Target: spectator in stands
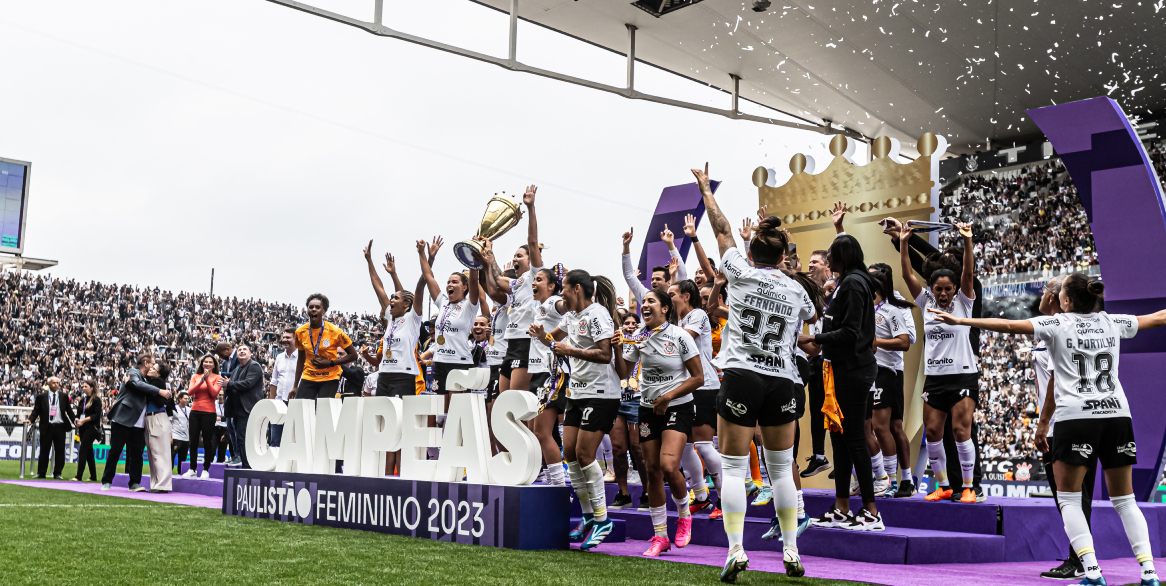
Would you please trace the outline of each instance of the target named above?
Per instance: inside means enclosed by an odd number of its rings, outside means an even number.
[[[288,327],[283,330],[280,337],[280,346],[282,351],[276,355],[271,375],[267,398],[272,399],[277,399],[286,403],[296,382],[295,377],[298,358],[298,351],[295,347],[295,328]],[[270,445],[277,448],[280,444],[283,427],[282,425],[270,425]]]
[[[180,392],[177,404],[171,416],[172,442],[172,451],[176,456],[175,466],[178,473],[182,473],[181,466],[186,460],[191,445],[189,434],[189,426],[191,411],[189,404],[189,394],[185,392]],[[191,456],[191,471],[197,464],[196,457]],[[193,451],[196,453],[197,448]]]
[[[138,355],[135,361],[136,368],[130,369],[127,373],[127,378],[108,413],[111,429],[110,448],[108,452],[102,479],[102,491],[110,490],[123,449],[126,449],[126,471],[129,477],[129,489],[133,491],[143,490],[140,486],[142,470],[142,457],[145,440],[144,434],[146,405],[151,397],[159,396],[166,400],[171,396],[170,391],[145,383],[142,369],[148,370],[154,365],[155,359],[150,353],[143,353]]]
[[[214,432],[215,442],[215,461],[219,463],[226,463],[226,455],[230,442],[226,420],[225,409],[225,394],[220,389],[215,404],[216,415]],[[205,457],[209,461],[210,457],[209,455]],[[204,470],[209,469],[204,466]]]
[[[198,474],[197,452],[199,439],[201,438],[204,452],[202,479],[208,479],[210,466],[214,452],[214,442],[216,438],[215,424],[220,416],[216,411],[216,399],[225,383],[223,378],[219,375],[219,363],[215,355],[207,354],[200,358],[198,369],[190,379],[188,391],[193,402],[190,412],[188,440],[191,446],[190,468],[183,474],[183,478],[195,478]]]
[[[150,397],[146,405],[145,426],[145,442],[150,465],[150,493],[169,493],[172,489],[172,467],[173,455],[171,451],[173,437],[170,418],[174,403],[168,398]],[[145,379],[147,383],[159,388],[165,388],[171,372],[170,367],[163,361],[157,361],[147,372]]]
[[[226,396],[226,411],[228,427],[232,445],[237,451],[236,457],[240,460],[243,468],[250,468],[246,454],[245,436],[250,413],[255,404],[264,397],[264,377],[262,367],[256,362],[251,360],[251,351],[249,345],[241,344],[234,351],[238,361],[230,379],[223,388]]]
[[[102,401],[95,381],[87,378],[81,382],[81,388],[84,394],[84,398],[81,404],[81,415],[76,422],[80,439],[78,465],[78,469],[73,481],[82,481],[87,464],[90,472],[88,481],[96,481],[96,464],[93,446],[94,442],[100,437],[102,429]]]
[[[60,379],[55,376],[49,378],[44,392],[36,397],[33,409],[27,421],[29,427],[39,420],[40,442],[37,479],[46,479],[50,449],[54,455],[53,479],[61,480],[65,461],[66,437],[76,418],[66,394],[61,391]]]

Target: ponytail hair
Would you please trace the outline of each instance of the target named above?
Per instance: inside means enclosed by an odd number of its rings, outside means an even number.
[[[1068,275],[1060,287],[1073,305],[1072,312],[1083,314],[1093,313],[1097,310],[1104,297],[1105,284],[1101,281],[1091,279],[1086,274],[1078,272]]]
[[[879,295],[883,297],[884,301],[894,307],[903,309],[916,307],[915,305],[905,300],[896,297],[895,292],[891,284],[891,279],[888,272],[875,269],[871,271],[871,276],[874,282],[875,290]]]
[[[678,288],[678,295],[688,295],[690,306],[694,309],[703,309],[703,303],[699,289],[694,281],[690,279],[685,279],[674,284]]]
[[[539,272],[543,273],[551,285],[551,295],[557,295],[561,294],[565,277],[567,273],[565,267],[561,262],[551,267],[542,268]]]
[[[614,286],[607,278],[599,275],[593,276],[581,269],[575,269],[566,273],[563,282],[563,286],[580,286],[585,297],[593,300],[607,309],[614,322],[619,319],[617,310],[616,293]]]
[[[809,297],[815,309],[816,313],[820,316],[824,313],[825,305],[825,290],[813,280],[807,272],[798,272],[788,275],[794,280],[803,288]]]
[[[789,243],[787,234],[779,229],[782,221],[776,216],[770,215],[753,227],[754,238],[751,240],[749,250],[754,262],[764,265],[777,265],[783,256],[787,254]]]
[[[675,326],[678,322],[677,311],[671,295],[653,289],[646,292],[645,296],[650,294],[657,299],[662,310],[666,310],[666,321]]]

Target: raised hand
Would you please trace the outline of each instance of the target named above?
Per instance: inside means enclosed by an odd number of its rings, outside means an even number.
[[[723,272],[718,271],[714,280],[715,284],[723,285],[727,284],[727,278]]]
[[[392,274],[396,272],[395,259],[390,253],[386,253],[385,258],[384,269],[387,273]]]
[[[898,238],[903,228],[902,223],[895,218],[891,217],[888,217],[883,220],[883,233]]]
[[[371,249],[373,241],[371,238],[368,244],[364,249],[363,254],[367,261],[371,262]]]
[[[757,213],[758,219],[758,225],[768,217],[767,209],[768,211],[768,204],[761,206]]]
[[[530,207],[534,205],[535,201],[535,197],[537,190],[537,186],[531,185],[527,187],[523,196],[523,202],[526,206]]]
[[[913,233],[913,228],[909,225],[901,225],[900,234],[899,233],[900,240],[909,240]]]
[[[742,222],[742,226],[739,231],[740,234],[743,240],[747,242],[752,239],[753,228],[753,221],[749,218],[745,218]]]
[[[663,231],[660,235],[661,240],[667,244],[670,249],[674,247],[674,241],[675,237],[672,231],[671,232],[668,228],[666,223]]]
[[[962,237],[968,239],[972,238],[972,229],[971,224],[967,223],[957,223],[956,227]]]
[[[668,266],[669,267],[670,279],[671,282],[675,282],[677,277],[679,265],[679,258],[671,257]]]
[[[687,214],[685,217],[685,222],[683,228],[684,234],[690,238],[695,237],[696,235],[695,216],[692,214]]]
[[[711,191],[710,186],[708,170],[708,164],[706,161],[703,171],[699,168],[691,169],[691,171],[697,180],[698,186],[702,193],[702,195],[711,195]]]
[[[844,218],[847,212],[845,204],[841,201],[835,203],[832,213],[832,221],[837,231],[841,232]]]
[[[431,258],[435,257],[437,253],[440,249],[444,242],[441,236],[435,236],[432,241],[428,246],[428,256]]]
[[[505,264],[504,268],[504,272],[507,271],[514,269],[514,265],[513,261],[510,261]]]
[[[628,246],[631,242],[633,237],[634,231],[634,227],[628,229],[630,230],[622,234],[622,241],[623,245]]]
[[[621,307],[625,306],[625,299],[622,297],[617,297],[617,307]]]
[[[423,240],[416,240],[416,249],[419,254],[424,254],[426,250],[426,242]]]
[[[927,311],[935,314],[935,319],[949,325],[960,326],[959,319],[949,313],[933,308],[927,308]]]

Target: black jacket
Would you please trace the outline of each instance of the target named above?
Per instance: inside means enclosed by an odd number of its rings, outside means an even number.
[[[134,427],[143,412],[150,397],[158,395],[161,389],[145,382],[143,375],[140,370],[133,368],[128,371],[129,381],[123,384],[117,398],[112,405],[108,414],[109,422],[129,427]]]
[[[928,241],[917,234],[912,234],[909,243],[909,255],[912,268],[922,276],[923,265],[925,257],[938,251]],[[975,298],[973,302],[972,317],[977,319],[982,317],[982,304],[983,296],[982,285],[979,279],[974,277],[973,284]],[[969,328],[969,336],[972,348],[977,357],[980,353],[980,346],[979,342],[980,332],[979,328]],[[898,240],[893,240],[893,244],[898,252],[900,244]],[[926,282],[922,285],[926,288]]]
[[[855,269],[841,276],[832,300],[825,313],[822,333],[815,335],[815,342],[822,346],[822,356],[838,367],[845,368],[861,367],[875,362],[873,347],[875,322],[872,281],[867,271]]]
[[[47,433],[51,431],[51,425],[49,407],[49,391],[40,393],[35,397],[33,409],[29,417],[30,423],[39,421],[39,426],[42,433]],[[67,395],[63,392],[57,391],[60,414],[64,424],[70,428],[74,425],[76,419]]]
[[[239,417],[249,415],[251,410],[257,402],[265,397],[263,368],[253,359],[244,364],[237,365],[231,373],[231,377],[224,387],[225,401],[224,415],[230,417]]]
[[[97,430],[101,423],[103,402],[101,398],[95,395],[92,399],[91,403],[87,408],[86,404],[90,402],[89,398],[83,396],[81,407],[82,411],[81,416],[90,418],[90,420],[81,425],[79,431],[91,429]]]

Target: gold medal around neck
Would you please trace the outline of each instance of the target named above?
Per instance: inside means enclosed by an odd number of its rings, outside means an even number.
[[[495,338],[492,334],[489,339],[489,344],[490,346],[494,346],[495,344]]]
[[[446,340],[444,335],[439,335],[436,340],[437,344],[440,345],[445,345]]]
[[[384,357],[386,359],[391,359],[392,357],[392,353],[391,349],[389,350],[387,350]]]

